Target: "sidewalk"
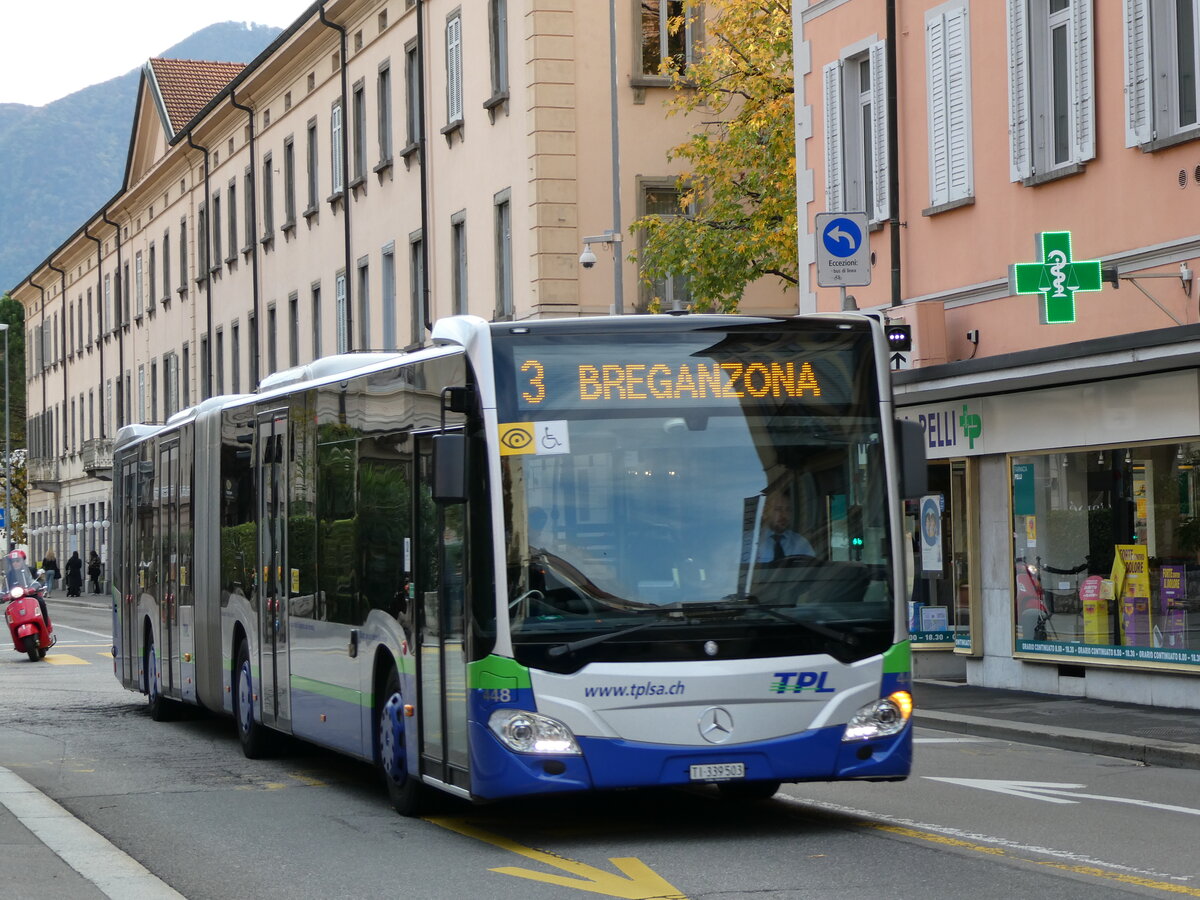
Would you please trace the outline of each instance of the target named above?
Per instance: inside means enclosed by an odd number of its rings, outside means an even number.
[[[990,688],[932,680],[917,680],[914,686],[914,722],[919,726],[1134,760],[1157,766],[1200,769],[1200,710],[1183,710]]]

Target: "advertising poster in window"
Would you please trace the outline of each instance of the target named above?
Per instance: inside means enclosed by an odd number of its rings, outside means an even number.
[[[922,496],[920,507],[920,520],[922,571],[926,576],[940,576],[943,571],[943,557],[941,519],[942,494]]]

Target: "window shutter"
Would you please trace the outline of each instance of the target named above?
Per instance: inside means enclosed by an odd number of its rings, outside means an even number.
[[[872,112],[872,134],[863,138],[872,140],[874,195],[871,199],[873,209],[869,210],[871,220],[880,221],[889,218],[889,170],[887,48],[886,42],[880,41],[871,46],[869,53],[871,74]]]
[[[1010,124],[1010,177],[1012,181],[1021,181],[1032,175],[1032,166],[1029,137],[1029,124],[1030,108],[1028,92],[1029,85],[1028,62],[1028,21],[1027,0],[1007,0],[1008,30]]]
[[[971,89],[969,47],[969,8],[965,5],[945,12],[947,150],[949,179],[948,200],[959,200],[973,195],[973,174]]]
[[[1126,119],[1126,147],[1133,147],[1153,140],[1152,92],[1153,85],[1150,72],[1150,36],[1146,30],[1149,23],[1148,0],[1125,0],[1125,87]]]
[[[336,327],[337,331],[337,353],[347,353],[349,349],[348,336],[346,282],[346,275],[340,275],[336,278],[335,286]]]
[[[342,108],[340,102],[331,109],[331,140],[332,186],[333,193],[340,193],[343,189],[343,162],[342,131],[343,125]]]
[[[462,58],[461,35],[461,18],[456,16],[448,21],[446,34],[447,46],[447,58],[448,122],[460,121],[463,117],[462,102]]]
[[[827,211],[841,211],[843,201],[843,185],[842,120],[842,65],[840,60],[828,64],[823,68],[825,103],[825,167],[826,207]]]
[[[1095,127],[1093,28],[1093,17],[1092,0],[1075,0],[1072,7],[1074,42],[1074,85],[1075,132],[1074,162],[1081,163],[1095,158]]]
[[[949,202],[949,185],[945,41],[945,27],[944,16],[939,13],[929,17],[926,22],[927,66],[927,108],[929,139],[930,206],[935,206]]]

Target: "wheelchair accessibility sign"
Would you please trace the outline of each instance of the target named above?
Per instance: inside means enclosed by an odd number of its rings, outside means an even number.
[[[498,428],[498,433],[501,456],[516,455],[554,455],[570,453],[568,422],[564,420],[515,423],[501,423]]]

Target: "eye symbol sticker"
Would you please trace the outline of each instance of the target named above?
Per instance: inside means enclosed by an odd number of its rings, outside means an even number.
[[[501,455],[507,455],[530,454],[535,453],[533,427],[532,423],[512,423],[508,424],[501,424],[499,428],[499,439]]]

